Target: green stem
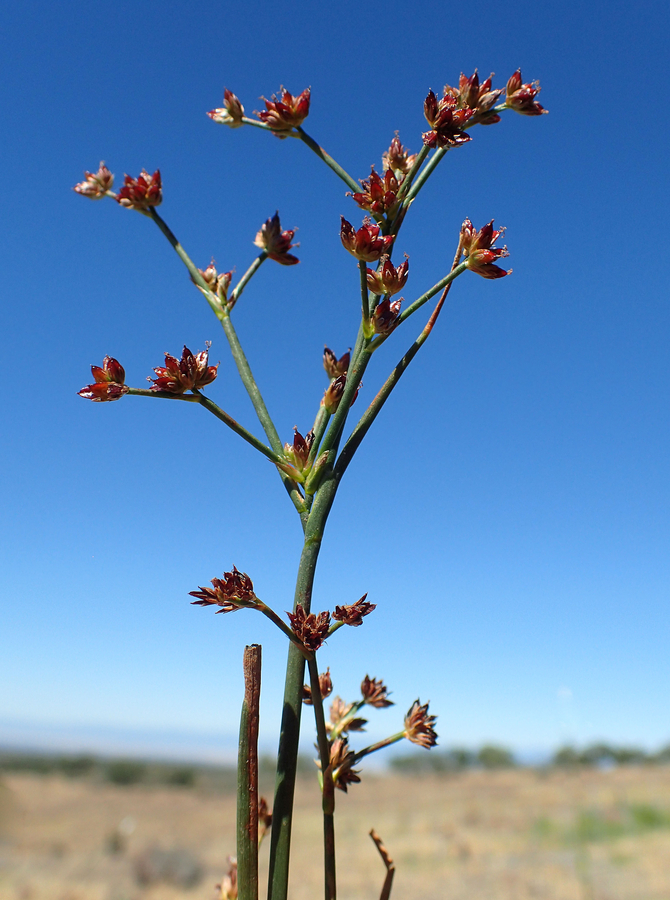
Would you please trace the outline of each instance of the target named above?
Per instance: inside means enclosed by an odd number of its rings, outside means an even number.
[[[370,333],[370,301],[367,280],[367,263],[363,260],[359,260],[362,311],[363,331],[366,336]]]
[[[239,900],[258,900],[258,743],[261,667],[261,645],[254,644],[245,648],[243,661],[245,690],[241,716],[238,761],[237,814],[237,855]]]
[[[341,398],[322,443],[321,452],[326,452],[337,448],[349,411],[352,402],[368,363],[372,355],[372,351],[367,349],[365,340],[348,371],[345,387]]]
[[[433,155],[417,178],[412,186],[407,193],[403,205],[408,206],[416,196],[432,173],[443,157],[446,153],[448,148],[438,148]]]
[[[405,177],[401,185],[397,195],[399,200],[402,201],[405,197],[423,163],[430,152],[430,148],[424,144],[423,144],[410,170]]]
[[[314,436],[312,445],[308,459],[308,465],[312,465],[317,456],[321,442],[330,418],[330,413],[326,410],[325,406],[321,405],[317,414],[312,430]]]
[[[281,134],[282,137],[292,137],[296,138],[300,136],[294,130],[277,132],[276,130],[271,128],[265,123],[261,121],[244,116],[243,115],[242,120],[244,124],[253,126],[265,130],[274,134]]]
[[[257,603],[256,608],[272,621],[298,649],[305,659],[308,660],[312,658],[312,654],[308,652],[301,641],[283,620],[269,607],[257,598]]]
[[[268,886],[268,900],[287,900],[292,819],[302,703],[302,689],[304,678],[304,657],[292,643],[289,648],[277,764],[277,775],[273,813]],[[298,603],[309,613],[315,572],[326,522],[336,494],[338,483],[331,472],[326,474],[317,494],[305,527],[305,539],[296,582],[294,610]]]
[[[298,125],[296,131],[299,138],[327,165],[342,179],[353,192],[360,192],[360,185],[310,136]]]
[[[260,267],[267,257],[267,252],[263,251],[252,263],[242,277],[234,289],[228,302],[227,306],[228,312],[232,309],[241,295],[248,282]]]
[[[404,730],[388,738],[384,739],[361,750],[355,753],[352,763],[354,765],[366,756],[370,754],[393,744],[401,740],[407,736]]]
[[[314,708],[317,737],[323,783],[322,798],[324,837],[324,864],[325,900],[336,900],[336,871],[334,817],[334,787],[332,777],[332,768],[330,764],[330,746],[327,732],[319,679],[318,665],[313,657],[308,663],[312,701]]]
[[[453,281],[467,269],[467,262],[464,262],[454,268],[443,278],[428,291],[410,304],[401,314],[399,318],[399,325],[403,322],[426,303],[430,299]]]

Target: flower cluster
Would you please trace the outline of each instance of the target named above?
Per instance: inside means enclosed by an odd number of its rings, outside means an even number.
[[[402,299],[392,301],[386,296],[374,309],[371,319],[374,333],[382,335],[387,335],[391,333],[399,323]]]
[[[358,626],[362,625],[362,619],[373,611],[377,605],[366,601],[367,593],[353,604],[345,606],[336,606],[332,615],[333,619],[340,621],[347,625],[354,626]]]
[[[382,256],[377,272],[367,268],[367,283],[370,290],[376,294],[389,296],[397,293],[402,290],[407,281],[409,263],[407,257],[399,267],[394,267],[388,256]]]
[[[299,262],[298,258],[288,252],[294,246],[291,242],[297,229],[282,231],[278,211],[274,216],[267,219],[258,232],[254,241],[255,245],[264,250],[269,258],[283,265],[293,265]]]
[[[259,119],[264,123],[280,138],[286,137],[289,131],[300,126],[309,113],[310,101],[310,88],[307,88],[295,97],[288,91],[281,87],[281,98],[273,95],[271,100],[263,98],[267,110],[255,113]]]
[[[221,578],[215,578],[211,580],[212,588],[200,587],[198,591],[189,592],[190,595],[198,598],[191,604],[204,606],[215,605],[221,607],[216,614],[229,612],[244,608],[252,608],[257,604],[257,600],[250,577],[233,567],[232,572],[225,572]]]
[[[427,749],[434,747],[437,743],[437,735],[433,728],[435,722],[437,717],[428,714],[428,710],[429,704],[421,705],[418,699],[413,703],[404,720],[405,732],[405,737],[412,742]]]
[[[124,184],[117,194],[116,199],[119,204],[130,209],[143,210],[160,205],[162,201],[162,188],[161,175],[158,169],[151,176],[144,168],[140,175],[135,179],[125,174]]]
[[[332,681],[330,674],[330,670],[329,668],[324,672],[319,674],[319,685],[320,695],[322,700],[329,696],[332,692],[333,688]],[[303,702],[307,705],[313,705],[312,693],[310,685],[305,684],[303,687],[303,692],[302,696]]]
[[[285,443],[284,448],[285,463],[277,463],[278,467],[284,471],[296,481],[300,483],[304,483],[305,479],[311,468],[308,464],[308,460],[315,436],[311,430],[304,438],[296,428],[294,430],[294,438],[292,444]]]
[[[506,105],[510,108],[524,115],[535,116],[548,112],[542,105],[534,100],[540,90],[539,81],[523,84],[520,68],[509,78],[506,88]]]
[[[98,402],[114,401],[119,399],[129,390],[125,383],[125,370],[117,360],[109,356],[105,356],[102,367],[91,365],[91,370],[95,383],[87,385],[78,392],[79,396]]]
[[[506,246],[499,249],[493,246],[496,240],[504,234],[504,229],[493,230],[493,220],[478,231],[474,227],[469,219],[465,219],[462,228],[462,248],[467,260],[468,268],[485,278],[492,279],[503,277],[512,271],[507,271],[494,264],[496,260],[509,256]]]
[[[445,93],[439,101],[432,90],[430,90],[424,103],[424,114],[426,119],[431,127],[430,131],[423,134],[423,143],[429,147],[451,148],[472,140],[463,130],[463,127],[473,115],[473,110],[468,108],[459,108],[457,99],[449,93]]]
[[[97,173],[85,172],[85,180],[75,185],[73,189],[78,193],[91,199],[102,199],[113,186],[114,178],[113,174],[108,170],[103,161],[101,161]]]
[[[324,350],[323,361],[324,368],[329,378],[332,380],[342,375],[346,375],[350,362],[350,351],[348,351],[338,359],[333,351],[326,346]]]
[[[355,762],[355,753],[349,749],[347,737],[338,737],[332,743],[330,749],[330,764],[334,786],[340,790],[346,793],[348,785],[354,783],[360,783],[361,779],[358,770],[352,769]]]
[[[148,380],[152,382],[151,390],[178,394],[191,390],[199,389],[213,382],[217,376],[218,365],[210,367],[208,349],[195,355],[184,345],[181,361],[165,352],[165,366],[153,368],[158,378]]]
[[[351,193],[352,197],[359,207],[370,212],[375,216],[380,217],[386,214],[392,216],[397,211],[398,203],[397,195],[400,184],[392,168],[388,168],[382,177],[373,168],[370,175],[367,179],[361,180],[363,191]]]
[[[213,260],[205,270],[198,270],[208,286],[210,293],[213,294],[220,300],[222,304],[226,304],[228,300],[228,292],[232,278],[232,271],[219,274],[217,271]]]
[[[380,236],[380,227],[366,218],[361,226],[357,231],[342,215],[340,236],[342,243],[346,250],[358,259],[367,262],[378,261],[382,255],[390,251],[393,241],[393,235]]]
[[[408,150],[401,143],[397,133],[392,140],[388,150],[382,156],[383,171],[392,170],[401,182],[404,176],[409,172],[416,159],[417,154],[410,154]]]
[[[372,679],[366,674],[361,684],[361,693],[365,703],[376,708],[385,708],[394,704],[388,698],[388,690],[382,680]]]
[[[320,648],[328,634],[330,623],[330,615],[328,611],[324,611],[318,614],[306,613],[302,605],[298,603],[294,613],[287,613],[294,633],[308,651],[314,652]]]
[[[227,125],[232,128],[236,128],[243,125],[244,108],[236,95],[226,88],[224,91],[223,107],[210,110],[207,114],[211,119],[217,123]]]
[[[492,90],[492,73],[485,81],[480,84],[477,69],[472,76],[468,77],[461,73],[458,88],[445,85],[444,92],[445,96],[451,96],[459,109],[469,109],[473,112],[471,123],[487,125],[494,124],[500,121],[500,116],[491,110],[503,93],[502,89]]]
[[[347,376],[345,373],[333,379],[325,392],[321,403],[329,414],[335,413],[338,408],[346,386]],[[362,381],[358,386],[350,404],[351,407],[356,400],[362,386]]]

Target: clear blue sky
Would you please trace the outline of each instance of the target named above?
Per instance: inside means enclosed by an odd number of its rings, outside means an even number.
[[[365,590],[378,607],[362,628],[337,633],[323,654],[339,693],[351,697],[365,672],[387,680],[399,707],[376,715],[372,735],[391,731],[415,697],[432,701],[442,745],[495,740],[523,750],[599,738],[654,746],[670,740],[668,386],[668,128],[664,93],[669,35],[666,4],[583,3],[474,7],[389,2],[373,10],[356,4],[180,3],[48,4],[28,1],[3,12],[3,231],[2,651],[0,663],[0,720],[4,728],[141,729],[213,736],[237,731],[243,645],[258,640],[265,648],[262,737],[274,745],[283,679],[284,643],[261,617],[245,611],[222,617],[189,605],[188,592],[235,564],[253,577],[258,594],[281,611],[290,607],[300,545],[299,523],[271,466],[198,407],[132,398],[113,404],[87,404],[75,394],[107,353],[123,361],[131,384],[141,387],[165,350],[202,349],[209,339],[221,373],[208,394],[258,434],[218,324],[157,229],[140,215],[75,196],[70,187],[103,158],[118,177],[160,167],[165,181],[162,213],[197,262],[243,272],[254,256],[253,236],[264,219],[278,209],[285,227],[298,226],[300,266],[264,265],[235,310],[236,326],[283,439],[309,428],[326,382],[320,363],[324,342],[340,354],[354,341],[359,304],[355,262],[339,245],[339,215],[361,221],[341,182],[297,141],[279,141],[255,129],[227,130],[204,116],[231,87],[251,111],[282,84],[294,92],[312,86],[312,110],[305,126],[357,179],[367,175],[397,130],[411,150],[419,150],[424,96],[477,67],[501,86],[519,65],[526,80],[540,78],[549,115],[532,119],[511,114],[447,157],[412,209],[397,248],[411,256],[406,298],[417,296],[445,274],[463,217],[506,225],[513,276],[491,283],[468,273],[456,283],[438,327],[383,413],[347,475],[327,531],[313,602],[318,609],[357,599]],[[420,325],[412,319],[376,357],[355,410],[361,412]]]

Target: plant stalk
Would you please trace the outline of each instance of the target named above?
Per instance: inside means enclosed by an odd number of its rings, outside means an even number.
[[[241,715],[238,760],[237,813],[237,844],[238,894],[239,900],[258,900],[258,742],[261,671],[261,645],[254,644],[245,648],[243,660],[245,691]]]
[[[312,702],[314,708],[317,737],[323,784],[322,791],[323,824],[324,834],[324,876],[325,900],[336,900],[336,870],[334,816],[334,788],[330,758],[330,745],[326,728],[323,704],[320,687],[318,668],[315,657],[308,661]]]

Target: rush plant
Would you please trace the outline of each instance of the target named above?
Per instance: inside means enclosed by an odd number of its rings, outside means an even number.
[[[335,794],[360,781],[358,765],[368,755],[403,739],[428,749],[436,745],[435,716],[417,699],[389,738],[356,751],[350,744],[350,735],[363,730],[367,710],[392,707],[384,682],[365,674],[359,697],[349,703],[335,696],[327,719],[323,702],[332,692],[331,672],[318,670],[318,651],[324,642],[345,626],[359,627],[376,606],[364,595],[329,611],[312,611],[312,589],[325,526],[340,485],[359,446],[403,374],[434,329],[454,281],[468,271],[491,281],[510,274],[498,264],[509,252],[497,244],[504,233],[490,222],[477,228],[467,218],[455,238],[453,263],[436,284],[406,303],[400,295],[409,280],[409,260],[397,261],[398,235],[412,203],[447,153],[469,142],[474,125],[494,125],[508,109],[532,117],[546,112],[536,99],[540,85],[524,82],[518,70],[502,89],[492,87],[492,79],[461,75],[458,87],[445,86],[441,97],[430,91],[423,105],[429,128],[423,135],[421,150],[412,155],[395,136],[383,156],[380,170],[357,182],[302,128],[310,107],[310,89],[294,97],[286,90],[264,102],[266,109],[249,117],[235,94],[225,89],[223,106],[208,113],[213,121],[234,128],[250,126],[283,139],[295,138],[317,155],[347,186],[349,201],[365,215],[358,226],[341,216],[340,236],[344,250],[356,260],[358,270],[351,301],[360,305],[360,325],[351,350],[340,356],[326,347],[323,362],[329,383],[317,405],[313,427],[304,435],[296,430],[292,441],[283,444],[233,325],[234,310],[250,280],[267,259],[288,267],[300,262],[292,252],[294,231],[282,229],[278,213],[266,220],[254,238],[259,253],[234,287],[232,271],[218,272],[213,262],[203,269],[198,268],[157,210],[163,199],[160,170],[130,178],[114,193],[114,177],[103,163],[73,189],[90,199],[108,199],[151,220],[165,236],[221,324],[238,371],[265,436],[259,438],[203,393],[217,378],[217,366],[209,365],[208,347],[194,354],[185,346],[180,357],[167,354],[147,389],[126,385],[123,365],[110,356],[92,370],[94,381],[78,393],[95,402],[112,402],[127,396],[197,403],[273,463],[304,530],[292,609],[287,621],[255,593],[251,576],[234,568],[191,593],[195,604],[227,613],[246,608],[267,616],[289,642],[273,814],[258,796],[257,771],[258,702],[260,687],[260,646],[247,647],[244,656],[245,692],[240,732],[237,859],[220,886],[221,900],[258,898],[258,843],[268,830],[271,834],[268,900],[287,900],[293,806],[302,706],[312,706],[315,720],[323,814],[325,899],[336,898]],[[412,318],[435,298],[430,314],[371,401],[352,427],[348,423],[368,364],[397,330],[404,334]],[[389,898],[394,868],[377,834],[370,832],[388,871],[381,897]]]

